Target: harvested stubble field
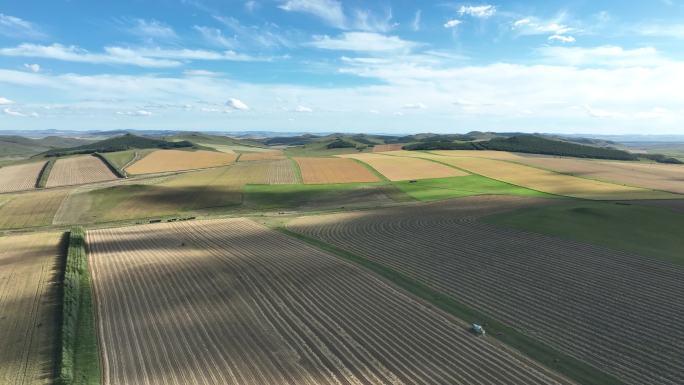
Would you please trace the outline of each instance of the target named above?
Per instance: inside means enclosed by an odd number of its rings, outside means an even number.
[[[240,155],[239,161],[247,161],[268,160],[277,160],[284,159],[285,157],[282,151],[262,151],[258,152],[245,152]]]
[[[380,152],[397,151],[401,150],[404,144],[382,144],[378,145],[374,145],[372,152]]]
[[[65,158],[61,158],[56,161],[48,178],[46,187],[52,187],[92,183],[118,179],[102,160],[94,156],[87,155],[79,156]]]
[[[404,294],[362,269],[313,248],[299,241],[245,219],[183,222],[91,231],[87,234],[98,316],[105,384],[346,384],[555,384],[548,373],[527,365],[523,359],[469,333],[463,325]]]
[[[408,157],[389,156],[381,154],[351,154],[349,155],[340,155],[340,157],[357,159],[369,165],[390,180],[395,181],[422,179],[440,178],[469,175],[457,169],[433,162],[427,160]]]
[[[332,158],[298,157],[293,159],[295,159],[300,168],[304,184],[352,183],[376,182],[380,180],[374,173],[363,165],[351,159]]]
[[[0,168],[0,193],[11,192],[35,189],[38,177],[46,162],[34,162],[25,164],[6,166]]]
[[[38,233],[34,234],[0,237],[0,384],[51,384],[54,378],[55,368],[53,358],[58,347],[57,331],[59,306],[58,289],[55,283],[59,274],[58,270],[59,256],[64,251],[60,249],[61,233]]]
[[[3,204],[0,204],[0,229],[29,227],[50,225],[56,213],[63,201],[69,193],[69,190],[46,190],[48,191],[33,192],[14,195],[7,201]]]
[[[205,151],[157,150],[147,155],[126,168],[126,172],[133,174],[141,174],[166,172],[207,168],[221,166],[233,163],[238,155],[219,152]]]
[[[603,200],[668,199],[675,199],[680,196],[671,193],[656,191],[635,187],[626,186],[562,174],[538,168],[507,161],[483,158],[476,158],[456,156],[446,156],[432,155],[424,153],[418,156],[439,161],[490,178],[547,193],[586,199]]]
[[[513,198],[476,197],[419,207],[395,208],[371,212],[338,214],[300,218],[287,225],[289,229],[324,241],[399,271],[507,324],[528,335],[631,384],[672,385],[684,383],[684,329],[680,326],[684,313],[684,267],[657,259],[552,237],[502,228],[478,222],[476,217],[511,208]]]

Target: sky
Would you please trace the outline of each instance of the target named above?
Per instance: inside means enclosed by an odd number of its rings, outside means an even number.
[[[0,4],[0,130],[37,129],[77,130],[150,129],[240,131],[244,130],[389,133],[499,131],[608,134],[684,134],[684,0],[593,1],[589,0],[505,1],[496,2],[311,0],[3,0]]]

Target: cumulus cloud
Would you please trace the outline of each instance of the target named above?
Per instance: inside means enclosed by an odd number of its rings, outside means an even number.
[[[42,32],[32,23],[17,17],[0,13],[0,35],[16,38],[41,39],[47,36]]]
[[[234,98],[230,98],[226,103],[227,106],[235,110],[245,111],[250,109],[249,106],[242,101],[238,99]]]
[[[40,72],[41,68],[42,67],[38,64],[24,64],[24,68],[25,68],[30,71],[36,73]]]
[[[316,48],[332,50],[341,50],[363,52],[377,52],[408,51],[417,45],[416,43],[402,39],[396,36],[390,36],[369,32],[347,32],[337,37],[330,37],[326,35],[314,37],[314,41],[308,43]]]
[[[467,15],[472,17],[481,18],[488,18],[492,16],[496,13],[496,7],[492,5],[470,6],[464,6],[459,7],[459,15]]]
[[[341,2],[333,0],[288,0],[281,3],[279,7],[281,9],[290,12],[297,12],[306,13],[317,17],[334,27],[339,28],[346,28],[346,19],[343,11]]]
[[[452,19],[443,24],[444,28],[454,28],[461,24],[463,22],[460,20],[456,19]]]
[[[295,108],[295,112],[305,113],[309,113],[313,112],[313,109],[309,107],[301,105],[299,105]]]
[[[549,41],[557,41],[563,43],[574,43],[576,40],[573,36],[557,35],[558,34],[547,37]]]
[[[4,97],[0,97],[0,105],[7,105],[14,104],[14,101],[13,101],[9,99]]]

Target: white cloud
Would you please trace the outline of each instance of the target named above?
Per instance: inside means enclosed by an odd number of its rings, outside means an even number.
[[[600,119],[616,119],[625,118],[627,114],[623,114],[618,112],[610,111],[602,109],[593,108],[589,105],[584,105],[584,108],[589,116]]]
[[[564,24],[565,15],[563,13],[554,20],[543,20],[533,17],[529,17],[516,20],[512,25],[513,30],[520,35],[564,35],[573,32],[577,32],[579,29]]]
[[[478,18],[488,18],[492,16],[496,13],[496,7],[492,5],[482,5],[480,6],[461,6],[459,10],[459,15],[467,15]]]
[[[417,45],[416,43],[404,40],[396,36],[390,36],[369,32],[346,32],[335,38],[327,36],[315,36],[313,41],[309,44],[317,48],[332,50],[341,50],[363,52],[385,52],[408,51]]]
[[[194,26],[194,29],[198,31],[203,37],[206,41],[213,45],[223,47],[231,47],[231,48],[236,46],[236,42],[234,38],[230,38],[223,35],[223,33],[220,29],[208,27],[200,26]]]
[[[217,15],[212,17],[230,29],[229,37],[226,37],[221,30],[208,28],[208,34],[205,37],[208,41],[215,40],[212,44],[217,44],[229,47],[242,47],[253,48],[257,46],[266,48],[293,47],[294,45],[290,40],[289,36],[292,32],[282,29],[273,23],[269,23],[258,25],[244,25],[237,19],[233,17],[228,17]],[[208,27],[195,27],[198,28],[206,28]]]
[[[680,39],[684,39],[684,24],[668,24],[661,23],[657,24],[641,24],[633,27],[631,31],[639,35],[651,37],[664,37]]]
[[[137,19],[133,21],[133,26],[128,29],[129,32],[142,38],[158,40],[169,40],[178,38],[176,32],[169,26],[156,20],[151,20]]]
[[[230,98],[226,103],[227,106],[235,110],[245,111],[250,109],[249,106],[242,101],[238,99],[234,98]]]
[[[41,39],[46,37],[44,33],[42,32],[32,23],[17,17],[0,13],[0,35],[16,38]]]
[[[30,71],[35,73],[40,72],[41,68],[42,67],[38,64],[24,64],[24,68],[25,68]]]
[[[201,70],[197,69],[198,70],[187,70],[183,72],[186,76],[207,77],[215,77],[222,76],[222,74],[218,72],[209,71],[205,70]]]
[[[587,48],[579,47],[549,47],[541,47],[538,51],[547,61],[559,64],[575,66],[597,66],[628,67],[657,66],[666,64],[671,62],[670,60],[663,58],[655,48],[651,47],[645,47],[633,49],[627,49],[617,46],[603,46]]]
[[[409,104],[404,104],[402,107],[402,109],[426,109],[427,107],[425,104],[421,103],[407,103]]]
[[[149,117],[153,115],[152,112],[145,110],[137,110],[133,111],[118,111],[117,113],[118,115],[122,115],[136,117]]]
[[[13,101],[9,99],[4,97],[0,97],[0,105],[7,105],[14,104],[14,101]]]
[[[331,26],[344,29],[346,26],[346,19],[343,11],[341,2],[333,0],[287,0],[278,7],[281,9],[290,12],[298,12],[311,14],[321,19]]]
[[[386,9],[385,16],[377,16],[369,11],[367,10],[355,10],[354,28],[363,31],[378,32],[387,33],[399,24],[392,22],[393,16],[391,8]]]
[[[572,36],[558,35],[553,35],[548,37],[549,42],[550,41],[558,41],[562,43],[573,43],[577,40]]]
[[[417,10],[414,16],[414,18],[411,25],[413,31],[419,31],[421,27],[421,24],[422,10],[418,9],[420,10]]]
[[[457,19],[453,19],[448,21],[443,25],[445,29],[446,28],[454,28],[461,24],[463,22]]]
[[[260,7],[260,5],[257,1],[251,0],[244,2],[244,7],[247,12],[253,12]]]
[[[17,117],[25,117],[29,116],[19,111],[8,108],[5,108],[3,111],[5,115]]]
[[[309,107],[301,105],[300,105],[295,108],[295,112],[305,113],[309,113],[313,112],[313,109]]]

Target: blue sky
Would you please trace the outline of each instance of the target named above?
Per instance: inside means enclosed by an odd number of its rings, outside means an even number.
[[[502,1],[498,2],[283,0],[129,0],[107,1],[77,0],[4,0],[0,6],[0,129],[145,129],[319,131],[406,133],[411,132],[466,132],[472,130],[620,134],[684,134],[684,0],[629,1]]]

